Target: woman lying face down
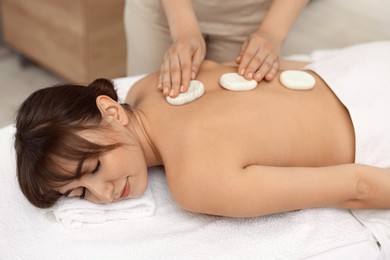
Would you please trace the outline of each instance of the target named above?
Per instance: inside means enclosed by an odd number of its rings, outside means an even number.
[[[147,167],[164,165],[169,188],[175,201],[185,209],[195,212],[227,216],[257,216],[311,207],[374,208],[390,208],[390,170],[355,163],[355,138],[353,125],[347,109],[317,74],[310,72],[316,80],[316,86],[310,91],[296,91],[284,88],[277,79],[267,82],[261,81],[255,90],[244,92],[233,92],[221,88],[217,82],[223,73],[234,72],[236,68],[205,61],[197,77],[206,87],[206,92],[200,99],[182,106],[169,105],[156,87],[159,74],[151,74],[135,84],[130,91],[125,104],[119,104],[112,82],[104,79],[96,80],[87,87],[78,85],[61,85],[40,90],[31,95],[22,105],[18,113],[16,125],[17,129],[15,145],[17,154],[17,172],[21,189],[30,202],[38,207],[50,207],[62,196],[76,196],[97,203],[110,203],[129,198],[138,198],[143,194],[148,184]],[[304,64],[286,63],[282,62],[281,69],[300,69]]]

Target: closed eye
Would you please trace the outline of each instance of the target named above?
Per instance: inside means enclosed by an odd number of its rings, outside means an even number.
[[[86,188],[84,187],[82,187],[82,193],[79,197],[80,199],[84,199],[86,191]],[[64,195],[62,196],[69,197],[70,193],[71,193],[75,190],[74,189],[70,189],[72,190],[69,190],[62,194]]]
[[[101,164],[100,160],[98,160],[96,166],[91,172],[93,174],[97,172],[100,168]],[[86,192],[86,188],[84,187],[83,186],[82,193],[79,197],[80,199],[84,199]],[[68,197],[73,190],[74,189],[66,191],[63,195],[64,196]]]
[[[96,167],[90,172],[92,173],[96,173],[100,168],[101,163],[99,159],[97,162],[97,163]]]
[[[100,160],[98,160],[96,166],[91,172],[93,174],[97,172],[100,168],[101,163]],[[82,193],[79,197],[80,199],[84,199],[85,197],[86,192],[86,188],[84,186],[82,192]]]

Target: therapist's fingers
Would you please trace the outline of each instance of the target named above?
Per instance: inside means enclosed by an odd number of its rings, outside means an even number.
[[[187,92],[191,80],[192,66],[191,54],[190,52],[186,52],[182,54],[180,58],[181,70],[181,82],[180,86],[179,93],[182,93]]]
[[[270,71],[273,67],[273,65],[277,58],[275,54],[271,53],[269,53],[269,55],[263,59],[263,61],[260,65],[258,69],[254,75],[254,79],[258,81],[260,81],[264,78],[266,74],[270,72]]]
[[[199,49],[195,51],[193,58],[191,71],[191,79],[195,79],[197,75],[200,68],[201,64],[203,61],[205,57],[204,52],[201,52],[203,51]]]
[[[174,98],[175,97],[179,94],[179,90],[181,85],[182,79],[181,75],[182,71],[182,69],[180,61],[180,57],[176,55],[172,55],[170,58],[170,73],[171,83],[171,87],[169,91],[169,96]]]
[[[205,57],[205,45],[202,37],[202,41],[191,44],[187,47],[190,47],[185,51],[181,52],[180,56],[181,70],[181,80],[182,80],[180,88],[180,93],[187,92],[190,84],[190,81],[196,78],[196,76]]]
[[[158,82],[157,88],[161,91],[163,90],[163,85],[162,87],[163,83],[162,85],[163,79],[163,70],[164,64],[162,63],[161,67],[160,65],[160,70]]]
[[[238,73],[245,77],[247,80],[254,79],[258,81],[263,79],[267,73],[274,69],[274,63],[279,60],[280,48],[280,44],[276,43],[272,38],[267,35],[263,34],[259,32],[255,32],[248,37],[248,42],[245,49],[240,61],[238,69]],[[272,79],[276,72],[277,71],[271,71],[274,72],[267,76],[268,78]]]
[[[243,54],[241,56],[240,62],[238,68],[238,73],[243,76],[247,79],[252,79],[253,77],[253,73],[259,68],[254,68],[254,64],[258,64],[262,62],[261,61],[257,55],[259,51],[259,45],[257,44],[253,41],[249,41],[249,42],[244,50]],[[247,68],[253,59],[257,59],[252,62],[252,63],[251,67]]]
[[[170,96],[174,98],[182,92],[186,92],[189,86],[190,80],[194,79],[205,56],[206,48],[202,35],[194,35],[196,36],[181,39],[172,44],[165,54],[164,56],[163,63],[160,70],[160,78],[157,87],[163,92],[164,96]]]
[[[175,97],[179,94],[179,90],[182,83],[181,69],[180,54],[177,50],[177,47],[173,46],[169,49],[168,49],[164,57],[163,63],[161,67],[159,80],[158,87],[162,91],[164,96],[168,96]]]
[[[279,69],[279,63],[280,65],[278,58],[273,64],[271,68],[268,72],[269,73],[266,73],[264,78],[268,81],[270,81],[274,78],[276,74]]]
[[[272,66],[273,61],[271,57],[270,59],[269,53],[265,52],[260,49],[254,55],[247,66],[245,70],[244,76],[247,80],[251,80],[254,79],[257,81],[261,81],[263,78],[265,74]]]
[[[235,60],[236,64],[240,64],[242,59],[242,55],[243,55],[246,48],[247,48],[248,42],[248,38],[247,41],[246,39],[242,45],[241,44],[240,52],[236,59]]]
[[[169,59],[167,55],[164,56],[166,56],[161,67],[162,68],[160,72],[161,82],[161,88],[164,96],[168,96],[170,92],[171,88],[171,81],[170,68],[170,64]]]

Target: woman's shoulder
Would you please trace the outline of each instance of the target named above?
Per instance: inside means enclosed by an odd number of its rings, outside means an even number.
[[[162,95],[161,91],[157,89],[157,87],[159,76],[159,70],[146,76],[135,83],[131,88],[127,95],[126,99],[126,103],[130,104],[132,107],[136,107],[139,105],[140,101],[145,102],[146,96],[148,100],[152,100],[157,101],[154,99],[161,100]],[[223,67],[223,65],[213,61],[209,60],[204,60],[201,65],[199,73],[204,72],[208,72],[212,73],[216,69]]]
[[[159,74],[160,73],[156,72],[151,74],[150,74],[142,78],[136,82],[134,84],[130,89],[127,95],[126,99],[126,103],[130,104],[132,107],[136,107],[144,95],[148,94],[151,95],[156,95],[160,93],[157,91],[157,86]]]

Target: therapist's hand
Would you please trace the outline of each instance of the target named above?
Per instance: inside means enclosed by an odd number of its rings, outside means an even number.
[[[158,87],[162,92],[164,96],[176,97],[179,94],[188,90],[190,81],[196,77],[200,66],[206,55],[206,46],[202,34],[198,36],[194,36],[188,37],[178,40],[172,44],[165,54],[163,62],[161,66]]]
[[[238,73],[244,77],[249,80],[254,79],[257,81],[261,81],[262,79],[266,79],[268,81],[272,80],[276,74],[278,70],[280,62],[279,63],[281,45],[270,36],[264,33],[257,31],[252,33],[243,44],[239,55],[236,59],[236,63],[238,64]]]

